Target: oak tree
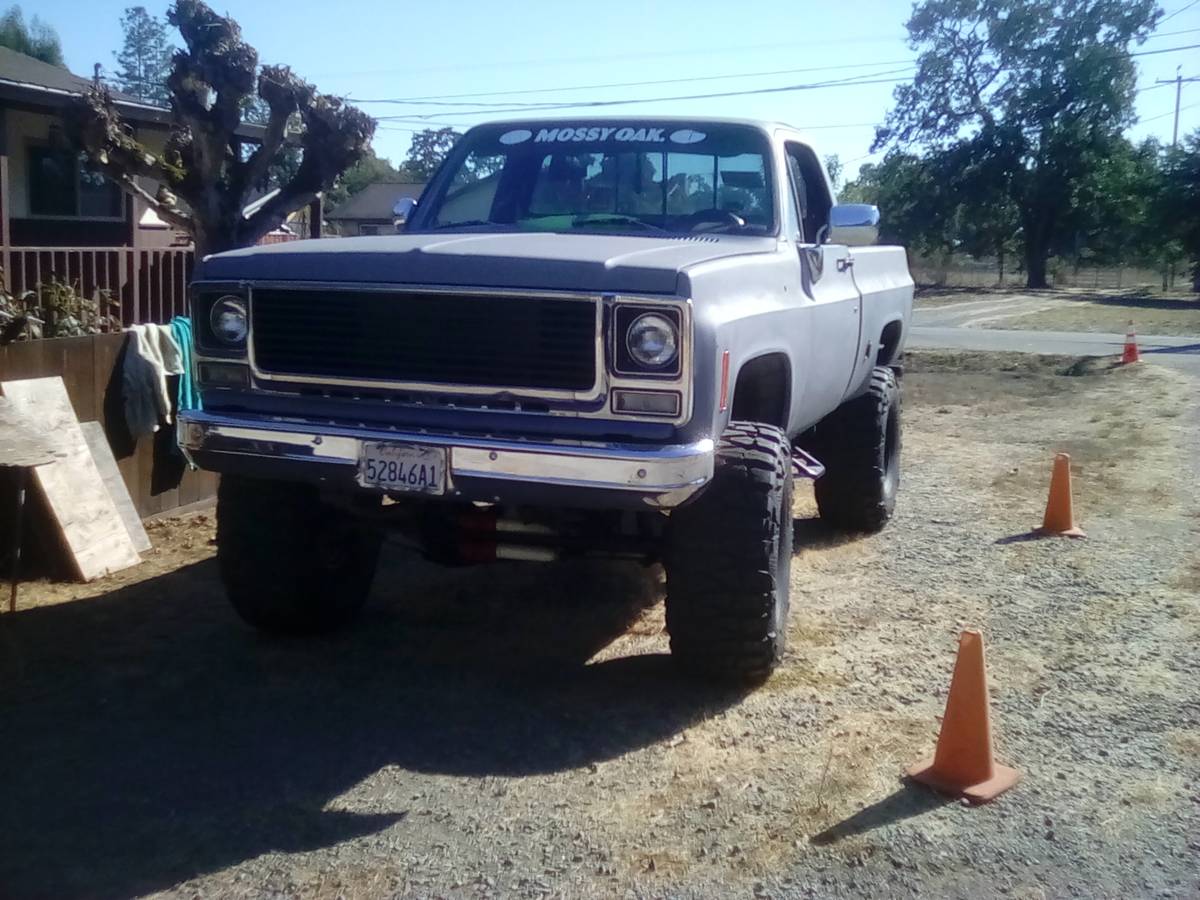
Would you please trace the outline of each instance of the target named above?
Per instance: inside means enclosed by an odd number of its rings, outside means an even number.
[[[876,137],[874,147],[919,145],[936,150],[955,149],[972,164],[984,159],[989,184],[995,185],[995,166],[1003,167],[999,183],[1018,214],[1028,286],[1047,286],[1047,259],[1069,227],[1067,212],[1078,185],[1089,175],[1114,137],[1133,121],[1136,68],[1130,46],[1144,41],[1161,14],[1153,0],[924,0],[916,5],[907,25],[910,45],[919,54],[914,79],[895,90],[896,105]]]

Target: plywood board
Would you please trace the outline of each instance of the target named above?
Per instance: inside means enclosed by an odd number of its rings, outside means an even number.
[[[137,564],[140,558],[89,449],[61,377],[4,381],[2,387],[13,408],[24,415],[30,426],[40,432],[60,457],[54,463],[34,469],[34,479],[47,501],[79,577],[88,581]]]
[[[140,553],[150,551],[152,545],[116,462],[103,427],[99,422],[83,422],[80,426],[97,467],[120,515],[135,549]]]
[[[51,463],[55,458],[54,452],[42,435],[29,426],[23,414],[14,409],[6,398],[0,396],[0,467],[30,468]]]

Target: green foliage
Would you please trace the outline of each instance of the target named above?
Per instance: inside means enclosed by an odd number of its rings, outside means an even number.
[[[56,66],[65,68],[60,39],[53,28],[41,22],[35,14],[27,27],[20,5],[13,5],[0,18],[0,45]]]
[[[328,209],[335,209],[348,199],[361,191],[370,184],[380,182],[403,182],[407,173],[394,167],[389,159],[378,157],[372,149],[368,149],[364,157],[342,174],[334,185],[325,195],[325,201]]]
[[[149,14],[144,6],[133,6],[125,9],[121,19],[121,26],[124,34],[122,51],[114,53],[118,66],[116,81],[120,89],[148,103],[164,106],[170,101],[166,84],[175,47],[169,42],[165,22]]]
[[[831,154],[824,157],[824,164],[831,183],[835,191],[840,191],[842,187],[842,180],[844,168],[839,156],[836,154]]]
[[[914,81],[896,88],[896,106],[877,133],[874,147],[922,145],[932,152],[950,152],[972,177],[957,177],[956,190],[978,208],[989,208],[988,196],[1004,195],[1017,215],[1027,277],[1030,287],[1045,287],[1047,257],[1073,237],[1068,209],[1124,127],[1133,122],[1136,68],[1129,47],[1144,40],[1161,14],[1153,0],[925,0],[916,6],[907,25],[911,45],[919,54]],[[1008,228],[1007,210],[989,231],[994,237]]]
[[[902,244],[919,255],[931,255],[949,250],[953,240],[946,211],[947,199],[934,164],[913,154],[892,150],[881,163],[863,165],[856,180],[848,183],[842,193],[842,201],[874,204],[881,209],[880,235],[883,242]]]
[[[449,127],[437,129],[426,129],[413,135],[409,152],[402,166],[405,175],[414,182],[427,182],[460,137],[461,133]]]
[[[1166,235],[1173,237],[1192,264],[1194,288],[1200,292],[1200,129],[1183,139],[1178,147],[1167,150],[1164,155],[1163,168],[1163,185],[1157,209],[1157,219]]]
[[[101,290],[92,298],[83,294],[78,282],[72,283],[53,277],[48,281],[40,283],[33,289],[14,297],[0,281],[0,345],[20,340],[76,336],[121,331],[120,305],[109,290]]]

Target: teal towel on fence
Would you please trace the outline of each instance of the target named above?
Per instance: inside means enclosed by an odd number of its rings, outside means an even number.
[[[177,411],[198,410],[202,408],[201,399],[194,380],[193,363],[193,347],[192,324],[189,317],[175,316],[170,323],[172,335],[181,350],[181,363],[183,371],[179,379],[177,401]]]

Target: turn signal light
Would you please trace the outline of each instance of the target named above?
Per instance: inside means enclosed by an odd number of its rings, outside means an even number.
[[[680,407],[680,395],[673,392],[614,390],[613,395],[613,410],[619,413],[664,416],[678,416]]]
[[[198,365],[198,381],[203,385],[209,387],[236,388],[245,388],[249,386],[249,378],[247,366],[236,364],[203,362]]]

